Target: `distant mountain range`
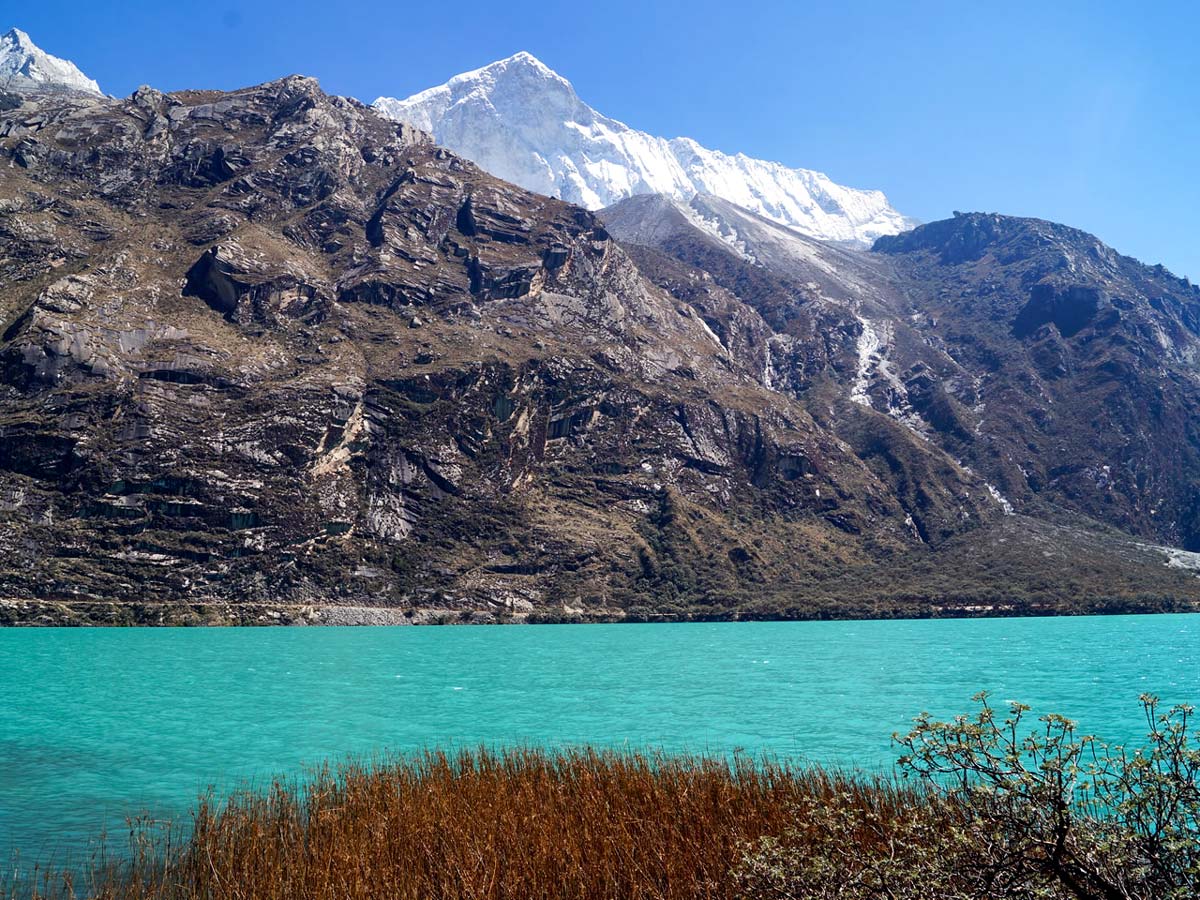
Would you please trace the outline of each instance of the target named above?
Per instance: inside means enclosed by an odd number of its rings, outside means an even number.
[[[596,211],[511,184],[434,142],[426,132],[296,76],[232,92],[139,90],[125,100],[43,77],[49,66],[29,48],[0,104],[0,622],[382,622],[966,615],[1200,609],[1200,288],[1119,254],[1087,233],[1041,220],[969,212],[874,241],[822,240],[711,190],[633,192]],[[554,78],[526,56],[508,62],[543,82]]]
[[[688,201],[699,192],[714,195],[811,236],[829,240],[869,244],[878,237],[903,231],[917,223],[893,209],[882,192],[843,187],[819,172],[707,149],[688,138],[666,139],[635,130],[592,109],[578,97],[570,82],[524,51],[402,100],[380,97],[373,106],[382,113],[431,133],[438,143],[471,160],[489,172],[528,189],[598,210],[633,195],[657,193]]]

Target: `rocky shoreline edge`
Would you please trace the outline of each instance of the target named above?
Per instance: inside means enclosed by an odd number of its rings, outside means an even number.
[[[1040,604],[965,604],[924,605],[919,608],[880,607],[865,603],[832,612],[828,610],[791,615],[744,610],[712,612],[651,613],[613,608],[516,610],[499,604],[493,609],[473,607],[389,607],[354,605],[189,602],[171,603],[56,600],[0,599],[0,627],[115,627],[324,626],[331,627],[525,624],[577,624],[856,620],[891,619],[1043,617],[1067,615],[1104,615],[1182,613],[1200,613],[1200,602],[1165,598],[1159,602],[1136,603],[1120,600],[1092,604],[1078,612]]]

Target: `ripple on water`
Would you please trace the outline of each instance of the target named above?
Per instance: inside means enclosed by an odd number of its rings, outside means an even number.
[[[924,709],[942,717],[965,711],[980,688],[1078,719],[1085,730],[1118,740],[1139,740],[1143,728],[1136,697],[1151,690],[1168,702],[1200,699],[1200,619],[1179,616],[1050,619],[370,629],[0,629],[0,849],[18,847],[26,858],[56,847],[79,848],[101,825],[120,826],[125,815],[148,809],[160,814],[179,813],[210,785],[223,790],[333,758],[443,746],[526,744],[650,747],[713,753],[750,752],[871,768],[888,767],[896,755],[889,738]]]

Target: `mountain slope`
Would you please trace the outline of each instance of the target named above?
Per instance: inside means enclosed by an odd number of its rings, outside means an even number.
[[[882,193],[838,186],[822,173],[710,150],[685,137],[669,140],[640,132],[595,111],[579,99],[570,83],[529,54],[520,53],[403,100],[381,97],[373,105],[382,113],[432,133],[437,142],[472,160],[491,173],[535,191],[597,209],[636,194],[659,193],[687,200],[698,192],[716,195],[808,234],[836,241],[869,243],[878,236],[900,232],[913,224],[891,207]]]
[[[750,597],[787,593],[799,574],[787,556],[804,545],[856,567],[860,533],[902,550],[909,542],[903,510],[886,485],[793,401],[773,393],[722,348],[699,318],[646,281],[589,212],[505,184],[351,101],[327,97],[309,79],[294,78],[231,94],[139,92],[124,102],[49,96],[0,122],[6,166],[0,208],[0,496],[5,518],[0,594],[18,619],[307,618],[458,616],[684,614],[738,609]],[[951,472],[935,491],[951,523],[960,508],[975,510]]]
[[[0,117],[0,622],[372,622],[1014,613],[1078,610],[1188,608],[1200,598],[1200,582],[1156,549],[1077,515],[1009,516],[976,475],[922,427],[890,415],[885,361],[860,354],[864,320],[881,322],[895,303],[892,257],[824,246],[741,210],[748,253],[767,240],[796,242],[786,274],[774,273],[734,252],[715,277],[651,248],[622,248],[594,213],[507,184],[355,101],[325,95],[311,79],[293,77],[233,93],[138,91],[123,101],[70,93],[42,94]],[[898,328],[886,347],[898,367],[908,333]],[[730,245],[704,232],[708,253]],[[868,281],[874,293],[838,297]]]
[[[1164,544],[1200,551],[1200,432],[1195,413],[1200,407],[1200,288],[1165,271],[1123,256],[1083,231],[1040,220],[971,213],[878,242],[876,248],[893,266],[927,342],[944,349],[973,381],[957,391],[965,434],[954,440],[963,456],[988,473],[1014,503],[1049,501],[1081,511],[1130,532]]]
[[[72,62],[55,57],[38,48],[26,33],[14,27],[0,38],[0,90],[8,90],[21,92],[55,90],[77,91],[97,95],[102,93],[97,83],[83,74]]]
[[[667,199],[632,198],[600,214],[619,240],[646,246],[707,274],[756,310],[773,326],[775,385],[800,396],[825,390],[828,381],[862,408],[883,413],[987,480],[989,491],[1003,508],[1052,519],[1062,512],[1082,515],[1162,545],[1200,550],[1200,433],[1193,413],[1200,405],[1200,289],[1162,270],[1122,256],[1084,232],[1044,221],[980,214],[962,215],[877,241],[874,253],[834,247],[798,237],[729,204],[698,196],[686,207]],[[799,347],[806,364],[779,365],[779,359],[795,359]]]

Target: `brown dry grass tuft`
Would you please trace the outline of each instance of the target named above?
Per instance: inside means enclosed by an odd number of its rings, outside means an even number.
[[[72,883],[42,875],[37,898],[98,897],[108,900],[167,898],[174,900],[295,900],[299,898],[418,900],[523,900],[559,898],[610,900],[673,900],[735,897],[733,871],[750,843],[795,825],[795,810],[814,801],[861,807],[887,820],[912,804],[915,795],[888,782],[752,761],[614,753],[583,749],[557,752],[530,750],[435,753],[376,766],[350,765],[320,772],[304,783],[275,782],[268,790],[238,794],[226,800],[203,799],[194,812],[191,834],[171,845],[135,831],[133,862],[99,864]]]

